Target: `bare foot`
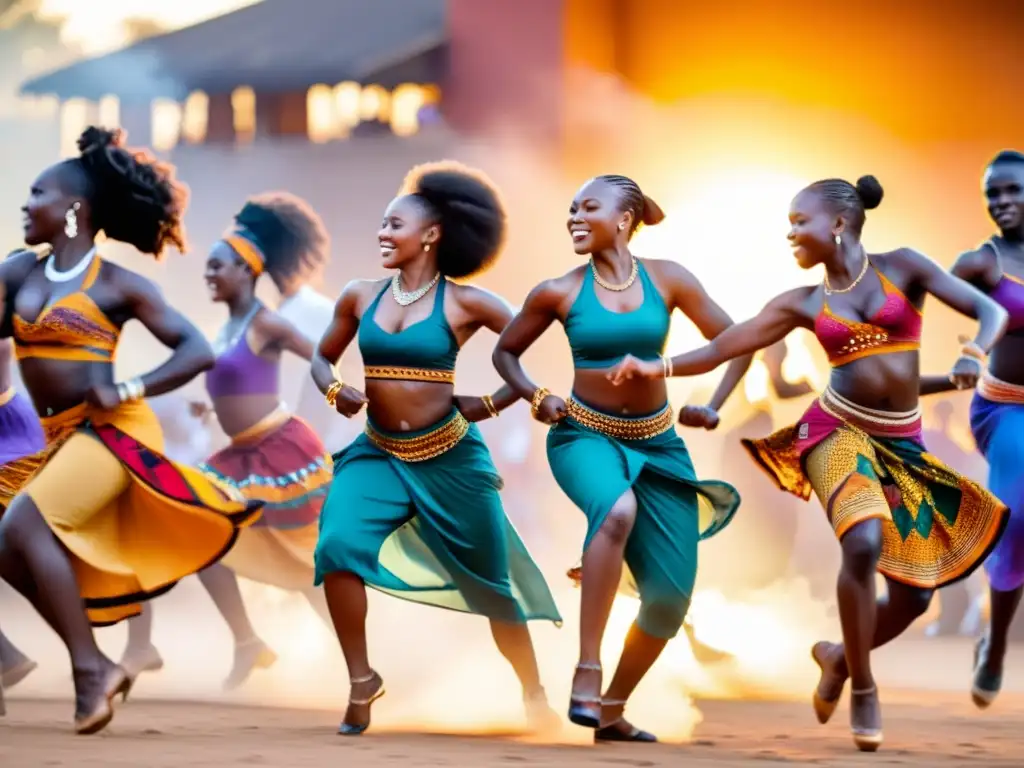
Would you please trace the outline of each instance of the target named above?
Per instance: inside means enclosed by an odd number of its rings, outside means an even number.
[[[338,729],[339,735],[350,736],[358,736],[367,730],[371,721],[371,708],[373,703],[384,695],[385,691],[382,677],[374,670],[368,677],[351,680],[350,697],[344,718]]]
[[[542,687],[538,691],[524,696],[524,702],[528,731],[534,735],[547,734],[555,734],[561,732],[563,725],[562,720],[549,704],[546,693]]]
[[[813,697],[813,706],[819,723],[824,724],[828,722],[838,705],[848,676],[846,672],[844,651],[841,645],[827,642],[819,642],[812,647],[811,656],[822,672]]]
[[[223,687],[225,691],[233,690],[241,686],[256,669],[269,669],[277,660],[277,655],[260,638],[255,638],[249,641],[235,645],[235,656],[232,670],[224,682]]]

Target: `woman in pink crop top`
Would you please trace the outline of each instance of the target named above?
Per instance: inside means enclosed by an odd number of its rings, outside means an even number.
[[[977,289],[954,277],[923,255],[905,247],[885,254],[868,254],[860,240],[866,212],[881,203],[882,187],[870,175],[853,184],[839,178],[819,181],[802,190],[791,202],[789,240],[801,268],[825,267],[822,284],[794,289],[772,300],[756,317],[728,328],[704,347],[673,358],[667,367],[629,358],[608,375],[616,382],[631,377],[688,376],[705,373],[732,359],[735,367],[748,365],[746,355],[774,344],[799,326],[814,331],[833,365],[829,385],[798,423],[761,440],[743,440],[753,457],[781,488],[807,500],[813,490],[823,505],[843,551],[838,596],[844,643],[817,643],[812,652],[822,674],[813,700],[819,721],[825,723],[836,709],[848,676],[852,679],[851,730],[858,749],[874,752],[882,742],[882,717],[869,657],[870,651],[900,635],[928,607],[934,589],[971,575],[999,539],[1007,520],[1007,508],[985,489],[952,471],[927,452],[922,443],[918,395],[950,388],[947,378],[919,376],[920,310],[928,294],[981,323],[976,340],[964,345],[949,377],[959,388],[972,387],[982,370],[979,361],[1004,333],[1007,313]],[[704,409],[686,409],[684,423],[714,423]],[[888,596],[875,600],[875,571],[887,578]]]
[[[264,501],[262,518],[241,533],[232,550],[216,565],[198,574],[231,630],[235,641],[234,665],[223,686],[228,690],[242,685],[254,669],[270,667],[277,655],[256,635],[241,598],[236,574],[266,584],[303,593],[320,616],[330,623],[323,593],[313,585],[313,551],[317,537],[319,515],[332,475],[332,461],[320,439],[306,422],[288,412],[280,399],[278,378],[282,352],[290,352],[309,361],[314,345],[291,323],[263,306],[255,295],[257,280],[266,272],[278,286],[289,280],[306,278],[322,268],[328,257],[329,238],[319,217],[305,201],[284,192],[252,197],[235,217],[235,227],[211,248],[205,278],[213,301],[226,304],[230,315],[215,344],[216,364],[205,376],[213,412],[232,443],[199,466],[207,473],[239,490],[245,497]],[[156,670],[163,663],[151,640],[151,611],[130,623],[129,643],[124,662],[131,669]],[[195,402],[194,413],[211,407]]]
[[[987,368],[980,379],[971,405],[970,420],[975,442],[989,465],[988,488],[1010,507],[1010,521],[1003,537],[984,564],[990,587],[991,616],[989,629],[976,646],[972,699],[980,709],[991,705],[1002,687],[1003,667],[1010,629],[1024,590],[1024,445],[1021,435],[1024,428],[1024,154],[1007,150],[999,154],[985,170],[984,185],[989,214],[1001,233],[975,250],[960,255],[951,272],[977,287],[1006,309],[1009,315],[1009,332],[995,345]]]

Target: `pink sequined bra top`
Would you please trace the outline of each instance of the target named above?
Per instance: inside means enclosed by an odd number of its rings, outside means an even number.
[[[875,355],[916,350],[920,349],[922,314],[890,280],[872,264],[872,269],[878,277],[887,298],[881,308],[865,322],[846,319],[835,314],[830,310],[826,297],[821,311],[815,319],[814,327],[815,335],[825,351],[832,366],[838,367],[862,358]]]

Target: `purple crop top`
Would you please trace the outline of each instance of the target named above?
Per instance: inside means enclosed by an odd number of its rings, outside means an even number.
[[[1024,280],[1009,274],[1004,271],[1001,251],[996,241],[992,238],[989,242],[995,251],[1000,269],[1001,277],[995,288],[989,293],[989,297],[1006,309],[1009,316],[1007,331],[1015,331],[1024,328]]]
[[[254,353],[246,340],[249,325],[256,314],[255,310],[236,338],[217,358],[214,366],[205,376],[206,389],[211,398],[242,395],[275,394],[279,393],[279,368],[278,361],[270,361]]]

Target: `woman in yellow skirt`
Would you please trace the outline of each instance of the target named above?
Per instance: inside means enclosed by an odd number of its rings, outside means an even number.
[[[24,208],[26,244],[52,248],[44,259],[28,251],[0,263],[3,310],[0,335],[13,336],[24,382],[41,418],[47,446],[40,452],[4,466],[0,505],[6,508],[0,523],[0,575],[26,598],[59,635],[70,652],[76,692],[75,731],[84,734],[98,732],[112,719],[114,698],[127,695],[131,676],[99,651],[90,626],[106,626],[138,613],[141,602],[167,592],[178,580],[218,561],[234,544],[240,528],[258,517],[261,503],[246,501],[235,489],[163,457],[160,424],[142,398],[177,389],[213,364],[212,350],[196,328],[166,303],[153,283],[98,256],[94,239],[100,233],[158,257],[169,244],[185,249],[181,222],[187,191],[173,180],[171,169],[141,152],[121,148],[121,133],[91,127],[79,139],[80,156],[51,166],[34,181]],[[165,363],[145,376],[119,383],[114,382],[114,359],[122,326],[134,318],[174,352]]]
[[[235,488],[246,497],[265,501],[260,520],[245,530],[223,561],[201,572],[198,576],[234,635],[234,665],[223,686],[227,689],[238,688],[256,668],[268,668],[278,658],[255,632],[243,603],[236,575],[283,589],[302,592],[327,625],[331,623],[322,589],[314,588],[313,553],[317,539],[320,510],[332,478],[331,459],[319,437],[306,422],[288,412],[280,397],[280,365],[283,351],[310,360],[314,345],[292,324],[264,306],[254,295],[258,279],[265,273],[277,284],[321,270],[328,257],[328,236],[316,212],[304,201],[287,193],[270,193],[251,198],[236,216],[233,229],[212,247],[204,277],[213,300],[226,304],[230,315],[215,344],[216,364],[206,375],[206,388],[220,426],[231,437],[231,444],[208,459],[199,468]],[[154,670],[162,667],[162,659],[151,641],[151,610],[129,623],[129,644],[123,664],[129,669]],[[193,412],[206,413],[211,406],[193,402]]]
[[[663,363],[628,358],[609,374],[613,382],[701,374],[775,343],[800,326],[813,331],[833,366],[828,387],[797,423],[761,440],[743,440],[750,453],[780,488],[807,500],[813,490],[822,504],[843,551],[837,596],[844,643],[818,643],[811,652],[823,672],[813,701],[820,722],[825,723],[835,711],[848,677],[852,680],[851,729],[855,744],[863,751],[876,751],[882,743],[882,713],[870,663],[870,651],[900,636],[927,608],[935,589],[970,576],[997,543],[1009,518],[1006,506],[980,486],[955,472],[926,450],[922,440],[919,395],[975,385],[983,358],[1004,333],[1008,314],[992,300],[918,252],[904,247],[884,254],[868,254],[860,240],[867,210],[879,205],[883,188],[869,175],[852,184],[842,179],[824,179],[808,186],[791,201],[789,238],[798,264],[806,269],[824,265],[824,284],[798,288],[773,299],[755,318],[728,328],[707,345]],[[975,340],[964,344],[949,377],[920,377],[919,354],[924,300],[930,295],[981,323]],[[699,409],[687,411],[683,422],[706,426],[714,421]],[[887,578],[887,597],[875,601],[875,571]]]

